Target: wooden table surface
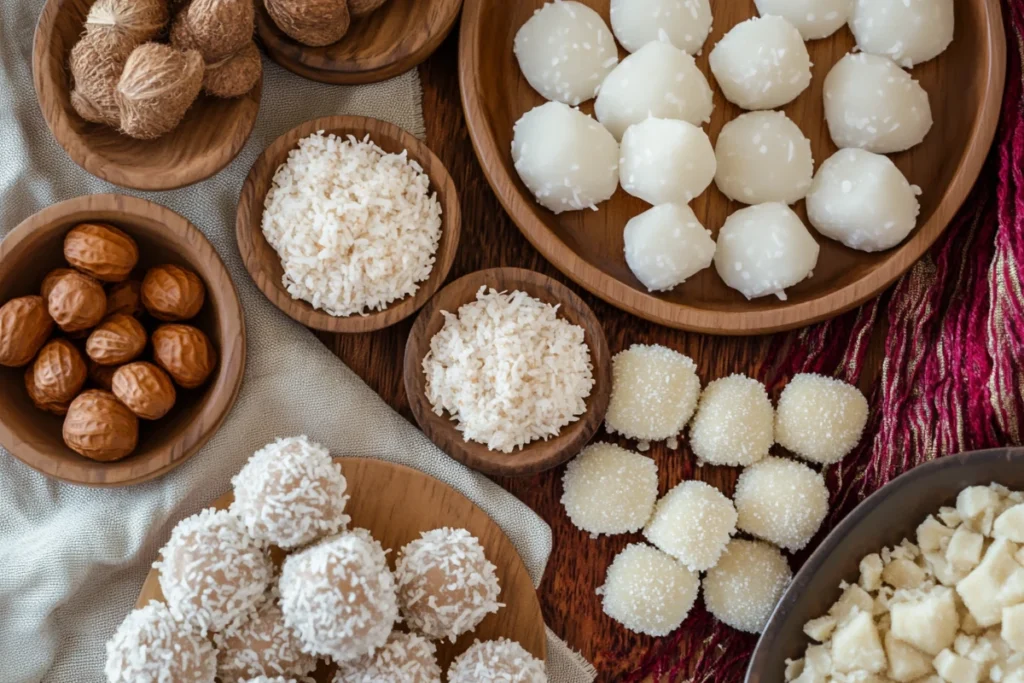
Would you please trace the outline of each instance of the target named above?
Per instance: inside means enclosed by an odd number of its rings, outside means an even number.
[[[461,243],[449,280],[473,271],[496,266],[513,266],[541,271],[570,286],[589,304],[602,322],[612,354],[634,343],[659,343],[685,353],[697,362],[702,383],[736,372],[755,374],[765,360],[771,337],[716,337],[669,329],[624,313],[582,290],[551,266],[523,237],[497,201],[477,161],[465,124],[457,88],[457,29],[420,69],[423,87],[427,145],[444,161],[461,195],[463,225]],[[533,477],[495,480],[537,512],[552,528],[555,546],[538,593],[547,625],[598,667],[600,681],[620,680],[641,664],[656,644],[656,639],[634,634],[604,615],[595,589],[603,583],[606,569],[617,552],[641,536],[629,535],[594,540],[570,523],[560,503],[562,467]],[[342,336],[322,335],[323,341],[393,407],[411,422],[412,418],[402,379],[402,356],[413,317],[402,323],[375,333]],[[732,468],[711,467],[697,468],[684,439],[676,452],[657,445],[649,451],[658,463],[661,494],[684,479],[700,478],[732,494],[736,473]],[[861,376],[861,386],[866,392],[880,373],[883,324],[876,326]],[[602,429],[595,438],[612,441]]]

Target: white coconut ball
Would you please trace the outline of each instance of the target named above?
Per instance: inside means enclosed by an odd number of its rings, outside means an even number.
[[[714,567],[730,538],[736,531],[737,512],[731,500],[714,487],[700,481],[692,480],[682,482],[666,494],[658,503],[653,516],[644,530],[645,537],[661,550],[673,556],[693,571],[703,571]]]
[[[624,249],[626,262],[639,281],[650,291],[667,291],[684,282],[693,275],[711,265],[714,257],[716,246],[710,232],[701,224],[692,210],[686,204],[661,204],[629,220],[624,230]]]
[[[803,549],[818,530],[828,512],[829,494],[822,475],[803,464],[793,460],[770,456],[744,469],[738,478],[734,498],[738,514],[737,528],[793,552]]]
[[[631,631],[658,637],[667,635],[678,627],[690,612],[699,591],[699,579],[697,574],[669,555],[651,546],[636,543],[629,545],[616,556],[608,569],[604,585],[597,589],[597,594],[603,596],[603,611]]]
[[[353,661],[340,663],[332,683],[441,683],[441,670],[436,657],[436,645],[420,635],[413,633],[402,633],[396,631],[391,634],[384,646],[372,653]]]
[[[709,55],[709,65],[727,100],[743,108],[752,110],[777,108],[791,101],[807,88],[811,80],[811,64],[808,52],[799,31],[782,17],[771,15],[749,19],[734,26],[717,44]]]
[[[786,559],[778,549],[764,542],[735,539],[729,543],[717,565],[706,574],[702,586],[705,604],[711,614],[727,625],[738,630],[751,633],[762,633],[775,607],[790,583],[793,575]]]
[[[668,440],[670,447],[676,447],[676,438],[693,414],[700,394],[700,381],[696,373],[696,366],[692,359],[664,346],[635,344],[612,357],[612,389],[605,420],[606,430],[640,441],[639,450],[646,450],[650,441]]]
[[[447,679],[449,683],[547,683],[548,679],[545,663],[532,655],[517,642],[504,638],[482,642],[477,641],[453,661],[448,671]]]
[[[151,600],[147,605],[129,613],[106,645],[107,658],[105,665],[106,680],[110,683],[138,683],[142,681],[173,681],[177,683],[214,683],[217,667],[217,654],[211,643],[178,621],[165,604]]]
[[[928,93],[908,74],[889,58],[863,53],[846,55],[833,66],[824,82],[824,103],[826,119],[832,139],[839,148],[856,147],[882,154],[904,151],[920,143],[930,130],[933,122]]]
[[[547,99],[575,106],[594,97],[608,73],[618,62],[618,52],[612,34],[599,14],[584,4],[569,0],[547,3],[523,24],[515,36],[513,49],[523,74],[532,87]]]
[[[886,56],[908,68],[936,57],[948,47],[954,37],[954,0],[855,0],[850,22],[850,27],[859,48],[862,52]]]
[[[812,40],[824,38],[831,35],[845,24],[849,19],[852,9],[853,0],[754,0],[759,14],[781,16],[797,28],[804,40]]]
[[[859,149],[840,149],[821,165],[806,198],[807,213],[811,225],[822,235],[841,242],[851,248],[868,252],[880,251],[896,246],[906,238],[916,225],[920,207],[917,197],[922,192],[919,187],[912,185],[888,157]]]
[[[803,459],[824,465],[836,463],[852,451],[859,441],[867,422],[869,409],[867,400],[858,388],[835,378],[809,373],[794,375],[780,395],[776,411],[775,440],[780,445]]]
[[[630,52],[635,52],[648,43],[657,40],[669,42],[676,47],[692,55],[698,54],[712,27],[712,11],[708,0],[611,0],[610,11],[612,29],[621,44]]]
[[[658,491],[657,465],[653,459],[608,443],[596,443],[588,446],[569,463],[563,477],[563,493],[561,500],[567,514],[574,525],[596,537],[602,534],[619,534],[640,531],[651,517]]]
[[[730,199],[747,204],[759,204],[769,202],[792,204],[805,197],[813,181],[814,165],[810,141],[795,123],[782,112],[759,111],[746,113],[727,123],[721,130],[717,140],[715,152],[717,167],[715,178],[716,186]]]
[[[781,300],[787,300],[785,289],[811,277],[821,248],[795,212],[783,203],[767,203],[748,207],[735,212],[728,217],[719,232],[714,262],[717,271],[725,283],[749,299],[773,294]]]
[[[692,449],[702,463],[718,465],[748,466],[764,458],[773,444],[774,412],[764,385],[756,380],[741,374],[733,374],[714,381],[707,386],[702,394],[690,427],[690,441]]]
[[[622,137],[619,169],[621,185],[625,191],[653,205],[672,203],[687,204],[707,188],[715,176],[716,166],[715,152],[706,133],[699,127],[681,120],[649,118],[629,127]]]
[[[279,676],[270,677],[262,675],[240,681],[239,683],[299,683],[296,679]]]
[[[512,156],[517,173],[540,204],[557,214],[566,211],[596,208],[596,204],[607,200],[613,195],[618,185],[619,146],[615,138],[594,119],[559,102],[550,102],[526,112],[515,124],[512,146]]]
[[[283,613],[274,600],[266,600],[255,615],[237,627],[215,635],[218,655],[218,677],[221,683],[234,683],[257,676],[272,676],[285,674],[294,677],[304,676],[315,670],[317,663],[316,658],[302,651],[302,644],[294,633],[285,625]]]
[[[655,41],[647,44],[621,62],[608,76],[602,86],[595,103],[595,116],[617,139],[621,139],[627,128],[650,117],[683,120],[697,126],[710,121],[713,108],[712,91],[704,75],[698,68],[692,56],[666,42]]]

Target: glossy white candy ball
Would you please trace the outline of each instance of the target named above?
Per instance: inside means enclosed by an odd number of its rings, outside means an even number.
[[[746,204],[758,204],[769,202],[795,203],[805,196],[813,180],[814,165],[810,142],[795,123],[780,111],[758,111],[744,114],[726,124],[719,134],[715,151],[717,166],[715,181],[719,189],[729,198]]]
[[[682,283],[693,275],[711,265],[716,247],[709,231],[704,228],[690,208],[684,204],[661,204],[630,220],[624,229],[624,247],[627,264],[643,285],[650,291],[667,291]]]
[[[715,152],[707,135],[701,128],[682,120],[649,118],[628,128],[622,138],[620,153],[620,183],[625,191],[653,205],[672,203],[686,204],[699,195],[708,187],[715,175],[716,167]]]
[[[712,13],[709,0],[611,0],[610,11],[612,29],[621,44],[630,52],[635,52],[648,43],[657,40],[667,41],[676,47],[692,55],[698,54],[710,31],[712,23]]]
[[[830,36],[847,22],[852,10],[853,0],[754,0],[760,15],[775,15],[783,17],[797,28],[804,40],[814,40]]]
[[[850,23],[850,27],[862,52],[886,56],[908,68],[936,57],[948,47],[954,37],[954,0],[855,0]]]

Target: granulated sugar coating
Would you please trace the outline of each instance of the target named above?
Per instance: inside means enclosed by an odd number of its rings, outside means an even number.
[[[145,681],[156,683],[213,683],[217,667],[216,652],[208,640],[199,636],[177,621],[163,602],[151,601],[148,605],[129,613],[106,645],[107,657],[105,668],[106,680],[110,683],[138,683]]]
[[[434,639],[448,638],[453,643],[461,634],[474,630],[487,615],[497,612],[503,605],[497,601],[500,589],[494,566],[486,557],[483,548],[478,539],[465,529],[440,528],[421,533],[421,537],[410,542],[399,551],[395,571],[400,609],[407,625]]]
[[[936,57],[948,47],[954,36],[954,0],[854,0],[850,26],[858,47],[863,52],[887,56],[906,68]]]
[[[754,0],[760,15],[777,15],[783,17],[797,28],[804,40],[812,40],[824,38],[832,34],[845,24],[850,16],[853,0]]]
[[[256,452],[232,481],[235,497],[231,510],[242,519],[250,536],[288,550],[342,530],[351,519],[343,512],[349,496],[345,495],[347,483],[340,466],[333,461],[327,449],[303,436],[278,439]]]
[[[667,291],[686,281],[691,276],[711,265],[716,247],[710,233],[699,221],[689,205],[670,203],[653,207],[628,221],[623,232],[625,258],[631,270],[640,282],[651,291]]]
[[[448,672],[448,683],[548,683],[544,662],[535,658],[518,643],[501,637],[500,639],[481,642],[477,641],[453,661]]]
[[[284,563],[279,584],[280,602],[286,625],[294,630],[307,653],[330,657],[339,662],[355,659],[371,652],[385,643],[398,617],[395,580],[387,565],[385,552],[365,529],[355,529],[325,540],[287,557]]]
[[[675,440],[693,414],[700,392],[700,381],[696,373],[696,365],[689,357],[663,346],[634,344],[630,348],[615,355],[612,360],[612,389],[605,420],[606,430],[640,441],[639,450],[647,450],[650,441],[668,440],[670,447],[675,447]]]
[[[775,417],[775,440],[783,447],[806,460],[828,466],[839,461],[852,451],[860,439],[868,418],[869,404],[858,388],[837,379],[816,374],[801,373],[794,376],[786,386],[779,398]]]
[[[691,480],[682,482],[670,491],[658,502],[653,516],[644,530],[644,536],[661,550],[673,556],[693,571],[703,571],[714,567],[730,538],[736,531],[737,512],[732,502],[716,488],[703,482]]]
[[[717,163],[715,178],[716,185],[730,199],[750,205],[768,202],[795,203],[805,196],[812,183],[814,166],[810,142],[797,125],[782,112],[748,112],[727,123],[722,129],[717,139],[715,152]],[[765,172],[765,164],[771,165],[771,172]]]
[[[792,579],[792,572],[785,558],[777,548],[764,542],[735,539],[729,543],[717,565],[707,573],[703,581],[703,593],[705,604],[711,614],[732,628],[751,633],[762,632],[773,610]]]
[[[688,615],[700,589],[698,575],[664,552],[644,544],[630,544],[617,555],[608,569],[605,584],[596,591],[603,596],[603,608],[605,613],[632,631],[653,636],[664,636],[676,629]]]
[[[159,573],[159,582],[168,605],[174,614],[204,635],[209,631],[220,631],[250,616],[264,599],[273,574],[271,561],[262,544],[250,537],[240,519],[228,511],[209,508],[182,520],[175,526],[167,543],[160,552],[160,559],[152,565]]]
[[[285,625],[282,611],[273,599],[267,599],[253,617],[227,632],[216,634],[214,639],[218,653],[218,677],[221,683],[236,683],[255,676],[279,676],[300,677],[312,672],[316,666],[316,658],[303,652],[297,636]]]
[[[618,62],[617,47],[610,31],[598,13],[580,2],[568,1],[547,2],[516,33],[513,49],[524,76],[533,88],[546,98],[574,106],[594,97],[606,76]]]
[[[654,41],[669,42],[677,48],[693,55],[699,54],[712,26],[712,12],[709,0],[611,0],[610,13],[612,29],[621,44],[630,52],[635,52],[648,43]]]
[[[803,549],[818,530],[828,511],[829,495],[822,475],[803,464],[792,460],[771,456],[743,470],[737,481],[734,500],[738,514],[738,528],[793,552]]]
[[[657,465],[653,459],[607,443],[596,443],[588,446],[568,465],[563,478],[563,493],[561,500],[567,514],[574,525],[596,537],[602,534],[619,534],[639,531],[651,517],[658,491]]]
[[[700,462],[718,465],[749,466],[767,456],[773,443],[774,411],[763,384],[742,374],[734,374],[710,383],[703,392],[690,428],[690,444]]]
[[[436,645],[419,634],[394,632],[388,639],[387,643],[372,654],[353,661],[339,664],[332,683],[441,683],[441,670],[436,658]]]

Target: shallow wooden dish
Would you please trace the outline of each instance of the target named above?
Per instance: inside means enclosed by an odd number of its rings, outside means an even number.
[[[33,77],[40,108],[49,127],[57,141],[74,161],[93,175],[117,185],[142,190],[167,190],[182,187],[210,177],[228,165],[243,148],[255,124],[262,92],[262,81],[248,94],[240,98],[222,99],[201,94],[176,129],[153,141],[136,140],[104,125],[87,122],[75,112],[70,103],[71,82],[67,65],[70,52],[82,33],[86,14],[95,0],[48,0],[40,16],[35,33],[33,51]]]
[[[347,85],[371,83],[386,80],[417,66],[434,52],[454,26],[463,0],[389,0],[372,14],[353,21],[346,35],[336,43],[322,48],[303,45],[282,32],[271,19],[262,0],[257,0],[257,34],[269,57],[285,68],[305,78],[326,83]]]
[[[782,680],[786,658],[799,659],[810,642],[801,629],[808,620],[823,615],[840,596],[839,582],[843,580],[856,584],[861,558],[886,546],[898,545],[905,537],[913,538],[918,525],[941,506],[954,504],[957,495],[963,488],[996,482],[1017,490],[1024,487],[1024,448],[1002,448],[966,453],[940,458],[919,466],[897,478],[864,500],[831,532],[805,563],[778,604],[763,633],[751,658],[745,679],[746,683],[772,683]]]
[[[528,572],[511,542],[499,526],[468,498],[446,484],[421,472],[396,464],[364,458],[336,458],[343,468],[351,497],[345,511],[352,517],[352,527],[365,528],[390,552],[387,557],[393,569],[398,550],[423,532],[441,527],[465,528],[480,540],[488,560],[494,564],[501,589],[498,601],[506,605],[497,612],[487,616],[474,632],[462,635],[455,643],[437,641],[439,663],[444,671],[455,657],[463,652],[477,639],[481,641],[503,637],[517,641],[528,651],[542,661],[546,661],[546,641],[544,623],[537,595]],[[163,601],[158,571],[150,570],[135,606],[140,607],[152,600]],[[314,676],[318,682],[329,683],[334,675],[323,663]],[[229,492],[212,503],[217,509],[226,509],[234,499]],[[275,549],[275,559],[281,559],[284,555]]]
[[[405,347],[403,371],[405,388],[412,412],[420,428],[446,454],[470,467],[493,476],[525,476],[554,468],[578,454],[594,435],[602,423],[609,403],[611,387],[611,366],[609,350],[602,326],[590,308],[570,289],[545,275],[529,270],[503,267],[474,272],[450,283],[424,307],[411,330]],[[441,416],[436,415],[426,395],[422,361],[430,349],[431,340],[444,324],[443,310],[455,314],[459,307],[475,300],[477,291],[484,285],[499,291],[520,290],[547,303],[559,306],[559,316],[584,329],[586,342],[590,350],[595,383],[586,402],[586,411],[578,420],[563,428],[557,436],[546,441],[535,441],[508,454],[489,450],[485,444],[465,441],[447,411]]]
[[[140,421],[139,441],[135,453],[117,462],[94,462],[71,451],[62,440],[63,418],[41,411],[32,404],[24,388],[24,368],[0,368],[0,444],[26,464],[48,476],[71,483],[95,486],[120,486],[148,481],[182,464],[202,447],[219,427],[235,403],[243,378],[246,354],[244,314],[233,283],[218,254],[202,233],[184,218],[162,206],[139,198],[107,194],[83,196],[51,206],[26,219],[0,242],[0,302],[38,292],[44,276],[54,268],[67,266],[63,258],[63,238],[72,227],[84,221],[106,222],[119,227],[136,240],[140,251],[139,270],[163,263],[174,263],[194,269],[206,285],[207,299],[194,324],[208,334],[219,354],[219,365],[207,383],[197,390],[178,389],[178,401],[170,413],[158,422]]]
[[[630,271],[624,259],[622,233],[627,221],[650,206],[620,190],[596,211],[575,211],[556,216],[536,203],[514,170],[510,151],[513,125],[524,112],[545,102],[522,77],[512,50],[514,34],[544,1],[469,0],[465,9],[460,38],[460,89],[471,139],[491,186],[524,235],[552,263],[581,286],[623,310],[661,324],[708,333],[749,334],[788,329],[831,317],[860,303],[884,289],[919,259],[946,227],[976,180],[991,144],[1000,111],[1006,64],[1006,47],[999,0],[956,3],[956,38],[946,53],[912,71],[929,93],[936,123],[921,146],[891,157],[912,182],[924,188],[918,227],[901,246],[875,255],[857,252],[815,234],[822,248],[813,277],[788,290],[788,302],[767,296],[751,301],[724,285],[712,266],[669,293],[649,294]],[[811,141],[814,157],[818,165],[836,151],[824,121],[822,91],[826,73],[855,43],[846,26],[832,37],[807,43],[814,67],[811,87],[783,109]],[[715,111],[707,131],[714,143],[722,126],[743,112],[723,98],[707,65],[710,50],[736,23],[756,15],[754,0],[712,0],[714,27],[697,62],[715,91]],[[742,206],[727,200],[713,185],[691,204],[700,221],[716,235],[728,215]],[[608,21],[609,0],[584,0]],[[806,220],[803,201],[793,207]],[[594,110],[592,100],[581,108],[590,115]]]
[[[442,163],[426,145],[409,133],[392,124],[371,118],[351,116],[334,116],[312,120],[293,129],[275,140],[255,162],[244,184],[239,201],[236,223],[236,233],[239,249],[248,271],[259,288],[276,307],[305,326],[329,332],[344,333],[366,332],[387,327],[409,316],[425,304],[444,281],[454,260],[459,240],[461,217],[458,197],[453,181]],[[436,193],[442,209],[442,232],[433,269],[428,279],[420,283],[416,293],[394,302],[382,311],[338,317],[313,308],[307,301],[293,299],[282,284],[283,269],[279,256],[263,235],[261,224],[265,200],[276,171],[299,141],[318,131],[362,139],[366,135],[387,153],[399,153],[407,149],[409,158],[417,161],[430,178],[430,190]]]

